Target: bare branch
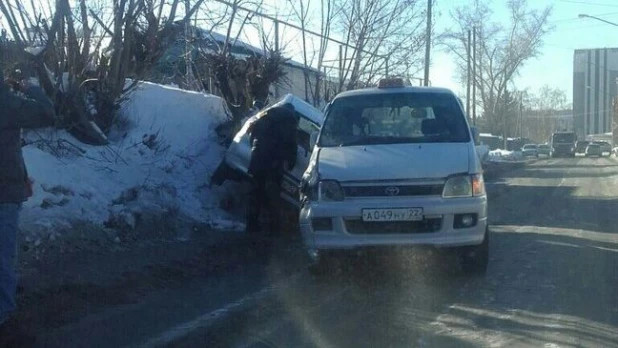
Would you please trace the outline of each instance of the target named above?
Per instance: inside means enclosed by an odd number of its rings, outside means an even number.
[[[513,0],[507,2],[507,8],[510,14],[510,21],[506,23],[498,23],[493,20],[493,14],[487,0],[477,0],[473,5],[456,8],[451,14],[452,19],[457,24],[458,29],[443,34],[440,38],[441,43],[446,46],[451,53],[458,58],[457,63],[462,82],[466,80],[467,51],[467,31],[473,27],[477,27],[477,57],[471,61],[479,73],[470,81],[475,85],[480,94],[483,113],[489,131],[505,134],[506,121],[505,100],[513,96],[506,90],[525,62],[537,56],[544,37],[551,29],[547,21],[551,10],[551,6],[541,10],[530,10],[526,0]]]

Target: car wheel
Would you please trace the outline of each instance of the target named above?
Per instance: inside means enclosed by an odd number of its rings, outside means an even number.
[[[335,264],[333,261],[332,257],[326,257],[326,255],[323,255],[316,260],[309,259],[308,269],[309,273],[315,277],[320,278],[327,278],[335,273]]]
[[[464,273],[468,275],[484,275],[487,270],[489,259],[489,229],[487,228],[485,233],[483,242],[479,245],[462,247],[459,249],[461,266]]]

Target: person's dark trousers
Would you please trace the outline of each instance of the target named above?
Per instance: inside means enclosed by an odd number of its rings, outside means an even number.
[[[269,224],[267,234],[272,235],[280,233],[280,210],[281,176],[276,173],[266,173],[262,174],[254,175],[253,179],[253,183],[248,203],[247,214],[246,229],[247,233],[256,233],[260,232],[260,218],[261,214],[266,214]]]
[[[17,276],[16,271],[17,239],[19,213],[21,208],[21,204],[1,203],[0,206],[0,324],[4,323],[16,309],[16,298]]]

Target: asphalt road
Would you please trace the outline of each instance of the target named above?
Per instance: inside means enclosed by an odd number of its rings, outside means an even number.
[[[489,269],[486,277],[463,277],[451,253],[420,249],[392,251],[367,264],[360,261],[343,266],[338,274],[326,280],[315,279],[305,271],[300,245],[281,242],[275,255],[260,254],[235,270],[215,278],[198,278],[177,289],[162,291],[129,306],[114,308],[103,314],[97,314],[51,333],[46,339],[50,346],[89,346],[251,347],[618,347],[618,160],[607,158],[543,159],[488,183],[491,228]]]

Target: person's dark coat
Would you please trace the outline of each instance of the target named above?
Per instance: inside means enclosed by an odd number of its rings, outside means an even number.
[[[263,116],[254,123],[251,130],[250,140],[252,145],[251,159],[248,172],[254,176],[263,175],[282,175],[286,163],[288,169],[293,168],[296,162],[297,152],[296,136],[298,120],[293,111],[284,107],[276,107],[271,109]]]
[[[4,82],[4,79],[0,71],[0,203],[20,203],[26,200],[28,190],[26,169],[22,153],[21,128],[36,128],[50,126],[54,123],[54,108],[51,102],[39,87],[31,87],[24,91],[25,98],[12,93]]]

